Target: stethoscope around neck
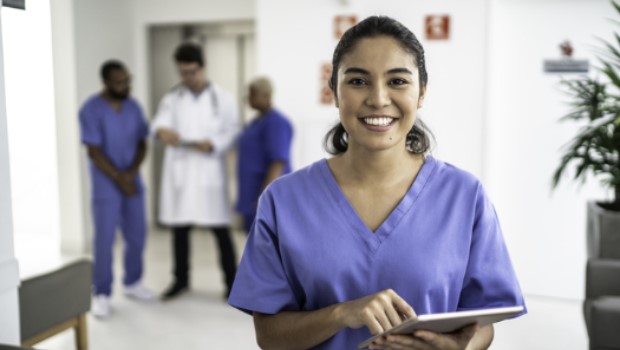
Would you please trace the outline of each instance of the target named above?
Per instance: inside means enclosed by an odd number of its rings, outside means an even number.
[[[214,118],[219,116],[219,103],[217,95],[214,88],[211,83],[208,83],[203,90],[198,93],[195,93],[191,91],[188,87],[184,87],[195,99],[199,98],[207,89],[206,93],[209,93],[210,102],[212,109]],[[179,90],[179,95],[183,93],[182,89]]]

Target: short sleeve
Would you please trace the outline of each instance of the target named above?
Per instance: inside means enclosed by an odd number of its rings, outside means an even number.
[[[266,145],[267,157],[269,162],[280,161],[290,161],[290,149],[292,137],[292,128],[289,122],[285,119],[281,117],[273,119],[266,129]]]
[[[249,235],[228,302],[233,306],[247,313],[257,312],[268,314],[275,314],[282,311],[299,311],[301,307],[290,284],[286,274],[279,249],[277,233],[274,229],[275,223],[273,200],[269,192],[265,192],[260,198],[257,215]]]
[[[98,113],[95,112],[91,104],[86,104],[80,109],[79,116],[81,139],[82,143],[87,145],[98,146],[102,143],[102,137],[99,122],[99,118]]]
[[[486,308],[492,307],[525,306],[521,290],[506,247],[494,207],[485,194],[481,185],[479,183],[475,204],[475,214],[469,259],[459,302],[458,309],[463,310]],[[527,313],[525,309],[522,314]]]

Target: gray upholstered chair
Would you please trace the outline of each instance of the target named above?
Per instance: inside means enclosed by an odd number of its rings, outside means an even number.
[[[590,350],[620,350],[620,260],[612,259],[597,259],[593,258],[588,260],[586,270],[586,298],[584,302],[584,315],[590,343]]]
[[[87,331],[86,314],[90,310],[91,294],[92,262],[87,259],[79,259],[42,274],[27,278],[22,280],[19,290],[19,302],[22,346],[29,347],[51,336],[68,329],[74,328],[76,337],[76,349],[81,350],[87,350]]]
[[[0,350],[20,350],[29,349],[31,348],[20,347],[8,345],[2,344],[0,344]]]

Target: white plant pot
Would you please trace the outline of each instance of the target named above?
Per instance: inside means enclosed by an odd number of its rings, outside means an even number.
[[[587,248],[588,258],[603,258],[620,259],[620,212],[607,210],[601,207],[594,201],[589,201],[587,205]]]

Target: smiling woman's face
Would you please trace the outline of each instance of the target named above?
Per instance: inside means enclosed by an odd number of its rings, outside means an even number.
[[[414,55],[404,50],[396,40],[387,36],[360,39],[352,50],[344,56],[338,69],[338,76],[336,105],[339,109],[341,122],[348,134],[349,147],[362,148],[368,151],[379,151],[396,147],[405,150],[407,135],[415,123],[417,110],[421,105],[424,95],[424,88],[420,89],[419,78]]]

